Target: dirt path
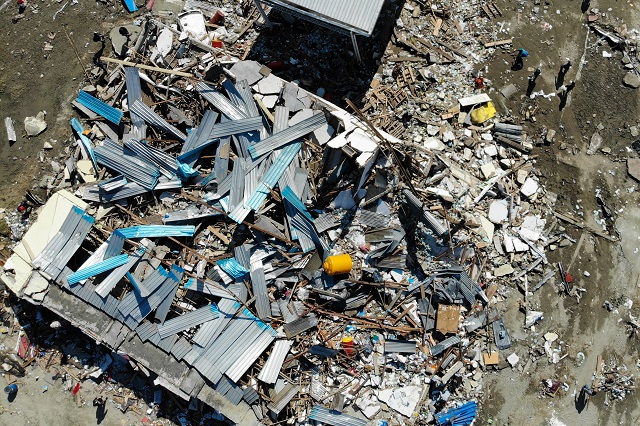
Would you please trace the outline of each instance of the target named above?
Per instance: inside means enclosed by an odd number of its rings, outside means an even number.
[[[622,305],[611,313],[602,307],[606,300],[638,302],[640,216],[638,206],[638,185],[627,176],[625,161],[634,138],[629,127],[637,125],[639,92],[621,85],[624,72],[621,53],[605,43],[599,43],[596,35],[585,26],[586,16],[580,12],[580,2],[532,2],[520,7],[522,2],[501,2],[504,11],[508,11],[506,27],[514,38],[514,48],[523,47],[529,51],[524,70],[512,72],[506,52],[499,55],[489,64],[489,77],[498,89],[514,82],[521,91],[503,103],[516,116],[537,106],[536,121],[525,123],[535,134],[545,127],[558,131],[556,141],[550,146],[539,149],[538,167],[544,177],[546,189],[558,193],[557,211],[584,217],[584,222],[595,229],[601,229],[602,210],[596,201],[596,194],[601,193],[606,205],[614,211],[615,227],[621,238],[620,243],[611,243],[587,233],[570,272],[586,292],[578,305],[575,298],[562,297],[552,286],[545,286],[537,296],[539,309],[545,312],[544,321],[532,332],[523,330],[523,314],[518,312],[517,297],[510,298],[506,307],[508,324],[522,340],[515,352],[526,362],[530,357],[527,352],[530,345],[544,342],[543,335],[548,332],[557,332],[565,358],[555,365],[542,356],[525,371],[504,371],[487,379],[487,393],[481,423],[506,424],[526,423],[533,425],[559,424],[576,425],[639,424],[640,406],[634,396],[606,407],[603,392],[594,397],[586,409],[579,413],[574,402],[574,393],[591,380],[599,354],[607,361],[615,359],[629,367],[629,373],[637,373],[638,348],[634,341],[627,338],[623,322],[630,310]],[[559,112],[559,97],[529,99],[523,96],[527,86],[527,78],[540,63],[542,72],[534,91],[555,92],[557,72],[567,57],[573,64],[564,82],[577,81],[566,108]],[[607,12],[601,19],[619,26],[626,24],[627,29],[638,28],[638,11],[624,2],[592,1],[590,6]],[[569,391],[560,391],[555,398],[541,397],[541,381],[547,379],[559,380],[569,385]],[[548,253],[551,262],[571,263],[577,244],[566,249]],[[610,151],[587,155],[589,141],[596,130],[604,139],[602,147]],[[579,241],[582,231],[564,223],[568,234]],[[584,363],[576,363],[576,356],[580,351],[586,356]]]

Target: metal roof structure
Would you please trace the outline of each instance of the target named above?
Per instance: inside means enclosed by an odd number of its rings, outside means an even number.
[[[305,20],[342,32],[353,33],[365,36],[371,36],[385,0],[351,0],[347,1],[339,0],[259,0],[260,2],[284,12]]]

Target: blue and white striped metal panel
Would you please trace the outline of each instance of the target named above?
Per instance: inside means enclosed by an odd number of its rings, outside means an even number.
[[[186,237],[193,236],[195,232],[195,227],[190,225],[181,226],[159,225],[142,225],[125,228],[121,228],[113,231],[126,239],[148,238],[173,237]]]
[[[142,90],[140,80],[139,72],[138,68],[132,67],[125,67],[125,74],[128,105],[133,105],[136,100],[142,100]],[[143,118],[132,111],[130,111],[131,124],[133,128],[133,136],[137,139],[142,140],[146,139],[146,125]]]
[[[125,239],[121,234],[113,232],[107,240],[108,245],[107,246],[105,254],[103,259],[108,259],[115,256],[120,255],[123,249]]]
[[[175,137],[180,141],[184,141],[187,136],[175,127],[166,121],[140,100],[136,100],[133,104],[129,106],[130,110],[145,120],[149,124]]]
[[[286,187],[281,191],[282,195],[297,211],[305,216],[309,221],[313,222],[313,219],[303,202],[298,198],[290,187]]]
[[[258,380],[268,384],[272,384],[276,382],[277,379],[287,354],[291,348],[293,341],[287,340],[279,340],[276,341],[268,358],[264,366],[258,376]]]
[[[77,118],[73,118],[70,122],[71,126],[75,130],[77,134],[80,139],[81,143],[89,156],[94,168],[94,174],[98,174],[98,165],[96,159],[94,150],[93,145],[89,139],[84,134],[84,128],[80,122]]]
[[[214,125],[209,134],[209,135],[194,142],[190,148],[190,150],[185,152],[179,158],[180,160],[187,158],[206,147],[216,142],[221,138],[257,130],[262,127],[262,117],[253,117],[223,122]]]
[[[132,155],[127,155],[124,151],[124,147],[108,139],[106,139],[101,146],[97,146],[95,149],[96,158],[99,163],[123,175],[129,179],[150,190],[154,188],[158,182],[160,175],[160,171],[155,165],[148,162],[140,157]]]
[[[150,163],[156,165],[162,174],[168,178],[173,178],[176,174],[178,170],[178,163],[176,159],[163,151],[152,147],[136,139],[130,139],[125,142],[125,146],[139,157],[143,158]]]
[[[252,158],[256,159],[278,148],[288,144],[314,131],[327,123],[323,113],[319,113],[298,123],[259,142],[249,147],[249,152]]]
[[[351,0],[347,2],[340,0],[259,0],[260,2],[305,20],[309,20],[323,26],[337,29],[343,32],[353,33],[365,36],[370,36],[374,29],[385,0]]]
[[[178,317],[170,319],[157,328],[160,336],[163,339],[171,335],[197,326],[203,323],[214,319],[218,317],[218,311],[215,304],[211,304],[190,312],[184,314]]]
[[[189,152],[193,151],[195,146],[204,143],[209,136],[220,114],[208,109],[206,109],[199,125],[190,131],[185,141],[181,150],[181,156]]]
[[[250,264],[250,273],[253,292],[256,299],[255,304],[256,310],[259,318],[263,320],[267,319],[270,314],[270,307],[263,265],[261,261],[257,261]]]
[[[248,112],[247,107],[244,100],[242,96],[233,82],[229,79],[225,79],[222,84],[223,87],[228,97],[232,104],[242,111],[242,112],[248,116]]]
[[[70,286],[81,281],[116,268],[127,263],[129,259],[129,255],[124,254],[116,256],[95,264],[89,267],[77,271],[67,276],[67,282]]]
[[[110,179],[105,180],[99,183],[98,182],[98,187],[106,192],[110,192],[120,188],[127,184],[128,182],[124,176],[120,175]]]
[[[145,251],[145,247],[141,246],[129,257],[128,262],[114,270],[96,287],[96,293],[105,299],[109,293],[133,266],[138,262]]]
[[[234,258],[229,258],[227,259],[223,259],[216,262],[216,265],[232,277],[237,280],[242,278],[246,276],[250,271],[245,268]]]
[[[204,82],[199,82],[195,85],[197,90],[203,98],[213,105],[217,110],[231,119],[236,120],[243,118],[247,118],[247,114],[237,107],[225,96],[214,87]]]
[[[256,190],[246,202],[245,205],[252,210],[258,210],[262,205],[275,186],[285,170],[291,163],[300,150],[302,145],[299,141],[283,148],[280,154],[263,177]],[[233,213],[229,216],[238,223],[241,223],[246,217],[248,213],[243,212],[243,214],[235,217]]]
[[[314,405],[311,410],[309,419],[328,425],[337,426],[367,426],[369,421],[344,414],[336,410],[331,410],[319,405]]]
[[[103,102],[80,89],[77,102],[111,122],[119,126],[119,124],[123,115],[123,112]]]

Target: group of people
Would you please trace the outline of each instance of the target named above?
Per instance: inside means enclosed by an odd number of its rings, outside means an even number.
[[[572,65],[571,59],[567,58],[565,62],[561,65],[557,76],[555,80],[555,88],[560,101],[559,109],[562,110],[566,107],[569,93],[573,90],[576,84],[575,79],[566,84],[564,82],[566,76]],[[519,48],[514,53],[514,61],[511,69],[515,71],[523,69],[524,65],[524,58],[528,57],[529,53],[524,48]],[[532,74],[528,78],[528,85],[526,95],[530,97],[533,93],[538,77],[543,73],[539,65]]]

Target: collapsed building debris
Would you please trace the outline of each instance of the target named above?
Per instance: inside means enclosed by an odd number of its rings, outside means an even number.
[[[534,139],[508,117],[498,117],[485,79],[470,85],[450,84],[497,47],[510,45],[493,34],[481,39],[464,30],[478,19],[490,19],[502,14],[495,5],[485,6],[482,18],[456,7],[422,11],[416,2],[407,2],[399,18],[409,29],[410,20],[420,20],[432,30],[426,35],[397,29],[393,38],[405,51],[386,62],[359,107],[349,102],[353,115],[293,82],[280,79],[271,69],[254,61],[244,61],[216,43],[217,38],[233,38],[222,25],[207,31],[217,9],[192,10],[175,18],[159,14],[136,25],[115,52],[121,59],[105,57],[104,87],[83,88],[73,103],[80,117],[71,120],[76,149],[65,163],[58,186],[4,266],[2,281],[16,295],[50,309],[108,348],[127,355],[158,375],[159,384],[186,401],[202,401],[236,424],[276,423],[287,418],[291,423],[364,424],[371,420],[467,425],[475,419],[483,374],[520,363],[499,308],[501,299],[522,296],[523,327],[528,329],[543,320],[542,308],[529,302],[527,297],[551,280],[562,293],[577,294],[560,263],[560,280],[552,280],[556,271],[544,252],[575,243],[558,224],[571,216],[554,211],[556,195],[545,189],[535,168]]]

